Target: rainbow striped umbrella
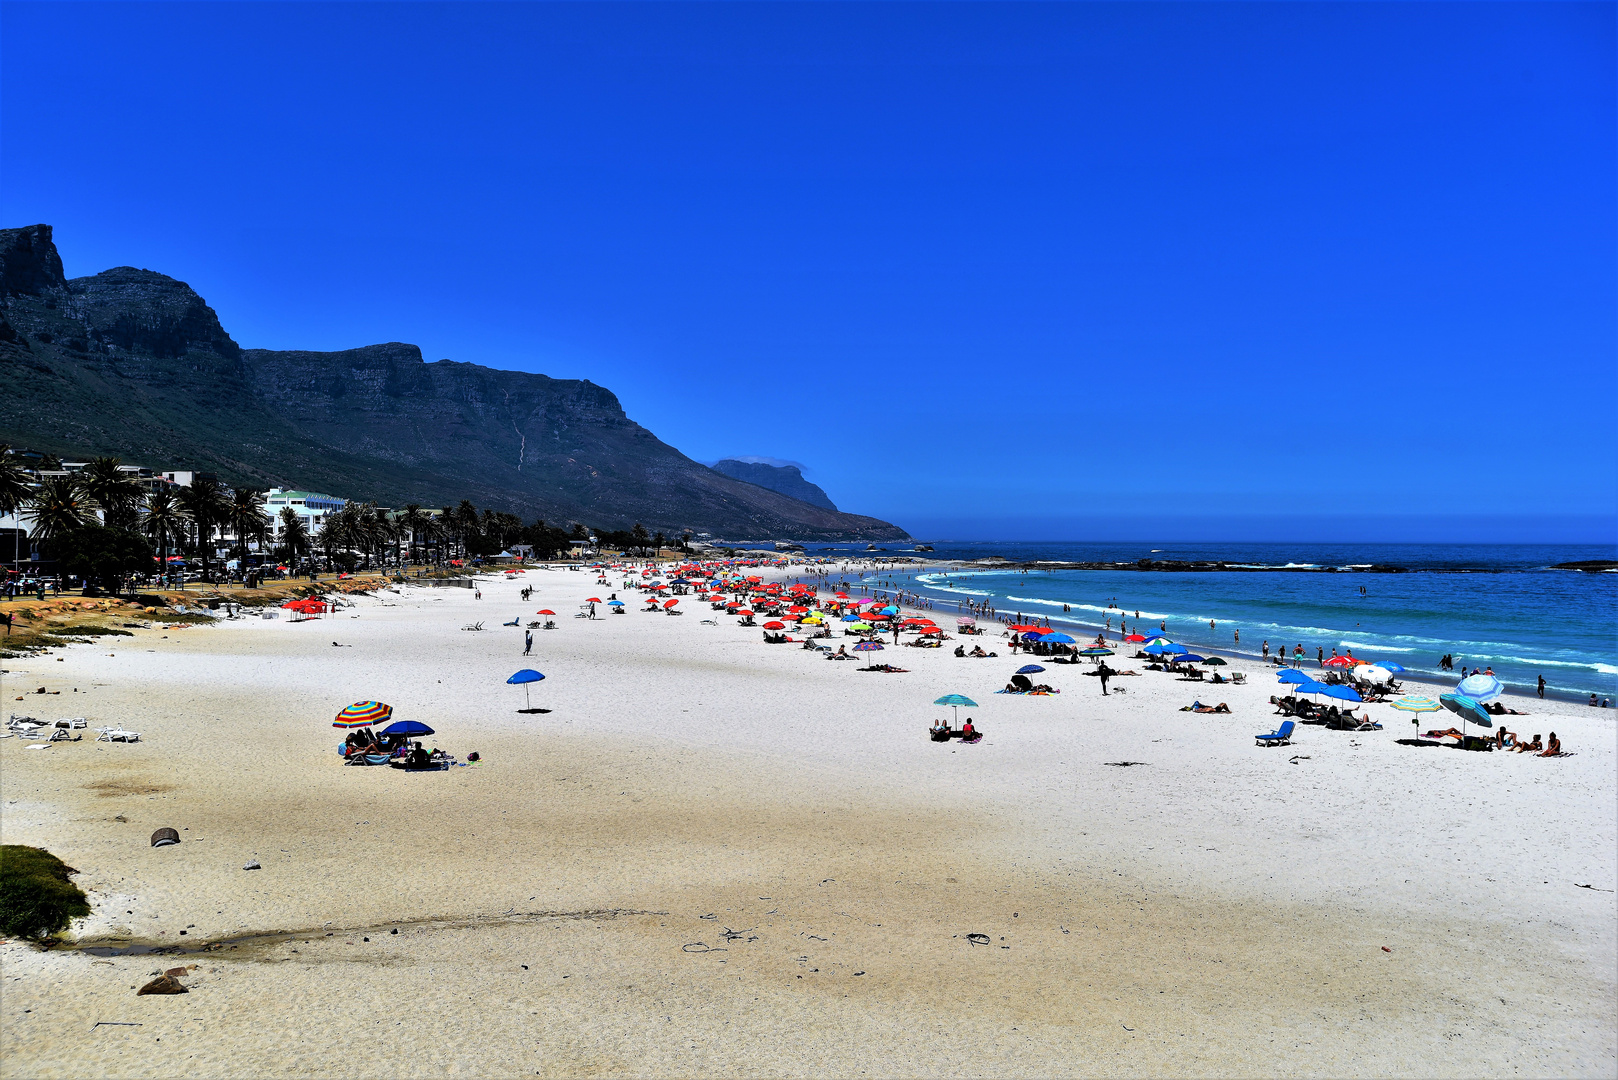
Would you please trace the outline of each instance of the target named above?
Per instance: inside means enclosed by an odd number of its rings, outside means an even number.
[[[385,722],[391,717],[393,710],[391,706],[377,701],[363,701],[352,704],[339,713],[333,723],[334,727],[347,729],[366,727]]]

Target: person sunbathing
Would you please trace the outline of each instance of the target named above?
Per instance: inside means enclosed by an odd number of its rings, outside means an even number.
[[[1484,710],[1493,715],[1528,715],[1517,710],[1508,708],[1498,701],[1483,706]]]
[[[1224,703],[1220,703],[1215,706],[1211,706],[1203,705],[1199,700],[1194,702],[1191,706],[1184,707],[1179,711],[1188,711],[1207,714],[1216,713],[1230,713],[1231,711],[1228,705]]]
[[[1502,726],[1496,730],[1494,740],[1496,744],[1496,748],[1501,750],[1518,745],[1516,734],[1506,729]]]
[[[1561,744],[1554,730],[1549,736],[1548,742],[1546,748],[1537,756],[1560,756],[1562,753]]]
[[[1516,748],[1517,752],[1521,753],[1526,752],[1538,754],[1544,749],[1540,735],[1536,733],[1533,738],[1532,742],[1525,744],[1519,742]]]
[[[1441,731],[1435,730],[1430,730],[1424,733],[1423,737],[1428,738],[1439,738],[1449,736],[1464,741],[1465,734],[1453,727]]]

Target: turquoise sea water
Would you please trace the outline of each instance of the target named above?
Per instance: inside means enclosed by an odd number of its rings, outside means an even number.
[[[930,559],[976,559],[994,555],[1011,561],[1222,560],[1258,567],[1386,564],[1407,567],[1412,573],[1189,572],[971,570],[955,573],[921,571],[892,579],[897,585],[933,599],[935,612],[950,613],[961,603],[990,602],[1002,615],[1016,612],[1091,632],[1110,616],[1115,629],[1122,609],[1129,627],[1150,634],[1163,626],[1174,640],[1228,656],[1256,654],[1265,639],[1273,650],[1302,643],[1311,662],[1321,648],[1402,664],[1412,676],[1446,684],[1458,680],[1460,665],[1492,668],[1513,689],[1531,692],[1541,674],[1555,696],[1587,700],[1590,693],[1618,700],[1618,574],[1552,570],[1553,563],[1618,558],[1613,548],[1582,546],[1469,545],[1091,544],[1019,543],[937,543]],[[1436,663],[1446,652],[1456,657],[1457,673],[1442,673]],[[816,548],[810,554],[855,553],[855,548]]]

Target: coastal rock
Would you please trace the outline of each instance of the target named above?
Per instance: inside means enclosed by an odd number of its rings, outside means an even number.
[[[165,974],[151,980],[137,991],[137,996],[154,995],[172,995],[189,993],[188,989],[173,976]]]

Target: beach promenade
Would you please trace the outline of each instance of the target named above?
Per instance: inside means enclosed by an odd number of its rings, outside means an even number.
[[[95,908],[76,938],[192,949],[187,955],[98,955],[1,944],[0,1076],[1226,1075],[1612,1076],[1618,1069],[1618,731],[1607,711],[1513,697],[1512,731],[1557,734],[1572,756],[1555,759],[1398,745],[1416,729],[1386,705],[1368,706],[1380,732],[1299,727],[1290,747],[1256,748],[1253,735],[1274,730],[1274,676],[1249,663],[1245,686],[1188,683],[1117,655],[1108,697],[1083,666],[1048,665],[1055,696],[996,695],[1021,663],[995,628],[977,640],[998,659],[890,646],[875,658],[909,670],[895,675],[827,661],[686,597],[681,617],[647,613],[619,575],[536,569],[471,590],[402,586],[306,622],[255,619],[159,631],[3,662],[5,711],[139,730],[137,744],[0,742],[0,831],[5,843],[45,846],[76,868]],[[332,715],[365,698],[437,730],[428,742],[477,765],[421,774],[341,766]],[[969,695],[981,743],[929,742],[935,697]],[[185,996],[135,996],[154,971],[194,964]],[[574,619],[580,603],[616,590],[629,613]],[[508,676],[525,666],[544,672],[529,715]],[[524,658],[522,627],[543,607],[559,614]],[[1231,706],[1228,716],[1179,712],[1194,699]],[[179,846],[149,847],[158,827],[180,829]]]

